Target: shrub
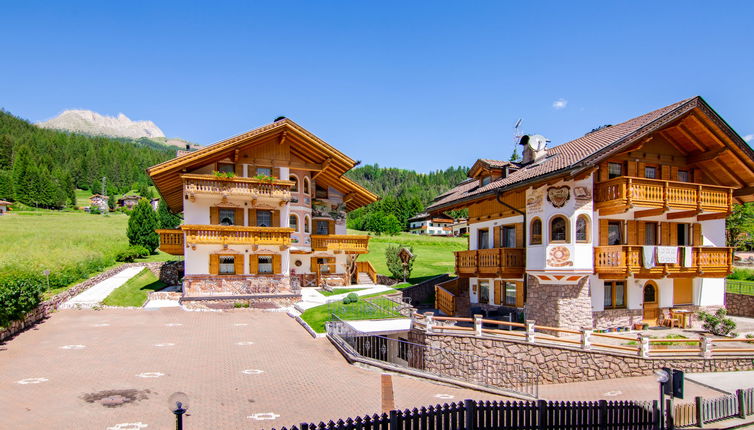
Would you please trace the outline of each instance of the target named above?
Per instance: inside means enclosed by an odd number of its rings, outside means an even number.
[[[413,255],[413,248],[409,246],[403,247],[405,246],[387,245],[385,252],[387,269],[391,272],[393,278],[397,279],[401,279],[405,282],[409,278],[412,271],[414,262],[416,258],[415,254],[409,259],[408,263],[405,267],[399,255],[402,248],[407,248]]]
[[[40,279],[34,279],[35,277],[20,273],[6,273],[0,280],[0,326],[7,327],[12,321],[20,319],[28,312],[36,307],[41,302],[41,295],[44,290],[44,285]]]
[[[140,245],[133,245],[123,250],[118,252],[115,257],[115,260],[119,262],[133,262],[137,258],[141,258],[146,257],[150,255],[150,251],[146,248]]]
[[[748,269],[736,268],[728,277],[728,279],[737,280],[754,280],[754,270]]]
[[[727,312],[725,308],[719,308],[714,315],[703,311],[698,312],[699,317],[703,322],[703,328],[713,334],[721,336],[730,336],[736,327],[736,323],[731,319],[727,317]]]
[[[145,199],[141,199],[135,207],[133,212],[129,218],[127,233],[130,245],[140,245],[148,249],[151,254],[159,245],[159,236],[155,231],[158,227],[158,222],[156,214],[149,202]]]
[[[352,292],[347,295],[346,298],[350,300],[350,303],[354,303],[358,302],[359,298],[357,294]]]

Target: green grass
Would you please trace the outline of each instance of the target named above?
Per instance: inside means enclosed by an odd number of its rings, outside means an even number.
[[[333,291],[329,291],[322,289],[318,289],[317,291],[321,294],[325,296],[330,296],[348,293],[358,291],[364,290],[366,288],[342,288],[338,289],[334,289]]]
[[[395,236],[372,236],[369,242],[369,253],[360,256],[358,260],[371,262],[379,274],[390,275],[385,260],[385,251],[388,245],[393,244],[411,246],[416,257],[411,277],[408,281],[412,285],[434,276],[447,273],[453,273],[455,269],[454,251],[467,250],[467,238],[435,237],[423,235],[415,235],[408,233],[401,233]],[[367,234],[363,232],[350,230],[348,234]]]
[[[364,304],[362,299],[394,293],[397,291],[392,289],[387,291],[359,297],[359,301],[355,303],[345,304],[339,303],[337,313],[340,318],[346,320],[375,319],[385,318],[387,316],[381,315],[369,314],[363,311]],[[333,310],[332,305],[328,304],[324,304],[306,310],[301,317],[316,333],[325,333],[325,322],[329,321]]]
[[[650,336],[650,339],[687,339],[687,337],[679,334],[669,334],[663,337],[654,336]],[[661,342],[651,342],[651,345],[679,345],[679,343],[671,342],[665,342],[659,341]],[[627,345],[636,345],[639,344],[635,341],[630,341],[624,344]]]
[[[754,296],[754,281],[744,280],[738,280],[728,279],[726,282],[726,290],[727,292]]]
[[[167,285],[158,279],[149,269],[144,269],[120,287],[114,290],[111,294],[107,296],[103,302],[104,305],[112,306],[131,307],[138,307],[143,305],[147,298],[148,292],[162,289]]]

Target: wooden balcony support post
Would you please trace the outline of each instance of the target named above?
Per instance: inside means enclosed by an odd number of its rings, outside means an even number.
[[[702,208],[702,185],[700,184],[698,185],[697,186],[697,212],[698,210],[701,214]]]
[[[629,177],[627,181],[628,182],[623,182],[621,186],[622,188],[622,192],[623,196],[626,200],[626,203],[628,207],[632,207],[633,205],[632,198],[633,200],[632,183],[632,178]]]

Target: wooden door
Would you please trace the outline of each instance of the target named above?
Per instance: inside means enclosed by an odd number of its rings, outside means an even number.
[[[693,278],[675,278],[673,288],[673,301],[674,305],[693,304]]]
[[[645,285],[643,291],[643,322],[652,325],[657,325],[657,320],[659,316],[658,296],[659,292],[655,283],[649,280]]]

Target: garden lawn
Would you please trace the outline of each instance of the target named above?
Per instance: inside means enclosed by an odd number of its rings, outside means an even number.
[[[159,290],[166,287],[166,284],[161,281],[148,269],[144,269],[135,276],[129,280],[123,285],[116,289],[104,299],[103,304],[109,306],[135,307],[139,307],[143,305],[147,299],[148,292]]]
[[[348,293],[356,291],[360,291],[367,288],[341,288],[339,289],[334,289],[333,291],[329,291],[322,289],[317,290],[318,292],[324,296],[330,296]]]
[[[341,302],[337,305],[339,310],[338,314],[341,319],[348,320],[377,319],[385,318],[385,316],[380,314],[376,315],[371,315],[363,311],[365,303],[362,299],[372,297],[395,293],[396,290],[391,289],[386,291],[369,295],[359,297],[359,301],[355,303],[345,304]],[[325,322],[330,321],[333,309],[331,304],[325,304],[310,308],[301,314],[301,318],[317,333],[325,333]],[[377,303],[381,306],[383,304]]]
[[[404,232],[394,236],[372,236],[369,242],[369,253],[359,256],[358,261],[370,261],[379,274],[390,276],[390,272],[387,268],[385,256],[385,251],[388,245],[393,244],[413,247],[413,252],[416,256],[409,284],[415,284],[431,277],[448,273],[455,273],[455,260],[453,252],[466,250],[468,246],[467,238],[443,237],[437,237],[422,235],[416,235]],[[349,234],[368,234],[363,232],[349,230]]]

